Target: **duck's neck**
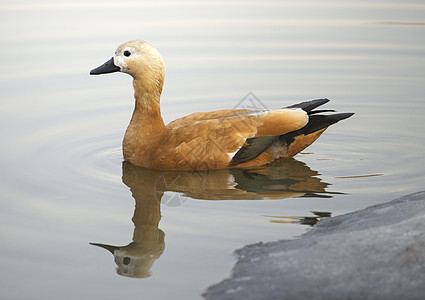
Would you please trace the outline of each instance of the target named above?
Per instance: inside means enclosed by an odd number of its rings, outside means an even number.
[[[145,156],[147,151],[162,138],[166,129],[160,111],[160,101],[161,89],[156,88],[150,89],[146,88],[140,80],[134,80],[133,82],[135,102],[135,106],[131,120],[124,137],[123,146],[124,157],[126,160],[136,164]]]

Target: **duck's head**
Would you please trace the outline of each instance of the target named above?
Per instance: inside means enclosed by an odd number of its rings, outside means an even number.
[[[160,54],[155,47],[144,41],[138,40],[133,40],[120,45],[115,52],[113,57],[102,65],[90,71],[90,75],[96,75],[117,72],[123,72],[129,74],[136,80],[140,80],[146,88],[150,88],[152,84],[157,88],[162,89],[162,86],[165,74],[165,68],[163,60]]]

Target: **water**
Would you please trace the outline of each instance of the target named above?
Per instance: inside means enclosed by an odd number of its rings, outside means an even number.
[[[424,189],[425,40],[425,6],[422,1],[350,2],[250,2],[127,2],[123,3],[87,1],[83,3],[18,1],[0,3],[1,53],[2,58],[0,128],[3,142],[0,153],[1,173],[0,232],[2,247],[0,259],[2,299],[82,299],[143,297],[153,299],[199,299],[203,290],[228,275],[234,262],[232,251],[246,244],[288,238],[301,234],[320,216],[342,214]],[[131,114],[133,103],[130,77],[123,74],[89,77],[88,71],[109,59],[119,43],[136,38],[147,40],[157,47],[165,59],[167,72],[162,102],[162,113],[166,122],[193,112],[235,107],[246,96],[270,108],[286,106],[301,100],[326,97],[332,100],[327,106],[343,112],[356,112],[355,116],[334,126],[293,161],[249,173],[224,171],[195,174],[151,171],[122,164],[121,140]],[[103,244],[116,251],[118,265],[111,252],[88,243]]]

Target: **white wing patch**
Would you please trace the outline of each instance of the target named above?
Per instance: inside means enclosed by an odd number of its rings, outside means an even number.
[[[229,156],[230,160],[231,161],[236,154],[244,145],[244,144],[240,146],[236,151],[232,152],[228,152],[227,155]],[[246,142],[246,139],[245,140]]]
[[[229,153],[227,153],[231,161],[235,155],[240,149],[242,147],[238,148],[235,152]]]

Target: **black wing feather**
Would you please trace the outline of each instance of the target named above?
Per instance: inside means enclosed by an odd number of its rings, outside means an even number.
[[[234,166],[251,160],[257,157],[271,146],[275,142],[276,142],[279,136],[266,136],[264,137],[256,137],[250,138],[246,140],[246,145],[240,148],[239,150],[233,157],[229,164],[230,166]]]

